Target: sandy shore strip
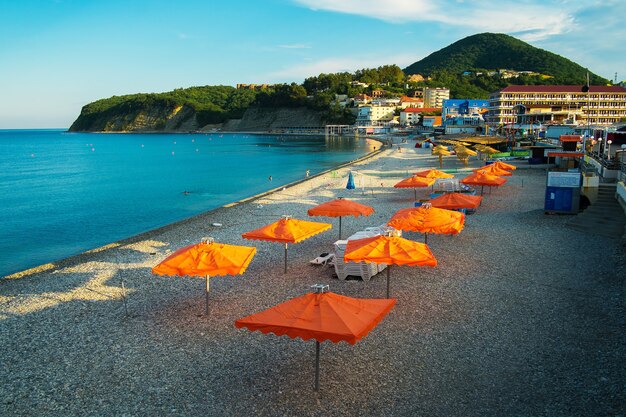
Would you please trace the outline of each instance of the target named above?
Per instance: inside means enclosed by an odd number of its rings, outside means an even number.
[[[333,268],[308,264],[322,252],[330,252],[337,237],[337,219],[311,218],[332,223],[335,228],[289,248],[289,273],[282,274],[283,250],[281,244],[242,240],[241,233],[271,223],[286,214],[307,220],[306,209],[340,195],[376,208],[371,217],[343,218],[344,235],[385,223],[396,210],[413,205],[413,190],[393,189],[393,184],[416,170],[439,166],[428,149],[415,149],[410,142],[356,164],[333,171],[276,192],[237,204],[77,257],[60,265],[0,282],[0,348],[2,352],[0,415],[118,416],[197,415],[469,416],[521,416],[624,415],[626,369],[623,249],[620,240],[584,235],[564,227],[570,217],[543,214],[545,171],[523,164],[505,186],[486,194],[478,213],[468,216],[465,230],[457,236],[431,236],[428,243],[440,264],[434,268],[395,267],[392,273],[392,295],[398,299],[397,307],[370,334],[355,345],[322,343],[321,392],[313,393],[314,343],[235,329],[233,321],[307,292],[313,283],[329,284],[333,292],[356,297],[383,298],[386,273],[378,274],[369,282],[333,279]],[[243,276],[213,278],[209,317],[203,315],[203,279],[152,276],[150,269],[173,251],[207,236],[224,243],[257,246],[258,253]],[[444,159],[444,168],[463,176],[465,168],[453,157]],[[357,190],[345,190],[348,171],[354,171]],[[120,281],[126,285],[129,316],[125,315]],[[422,241],[422,235],[407,233],[405,237]],[[418,189],[418,198],[426,198],[428,191]],[[483,163],[471,158],[473,168]]]

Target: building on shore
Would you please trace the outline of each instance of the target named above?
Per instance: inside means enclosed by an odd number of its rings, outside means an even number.
[[[482,134],[485,130],[485,121],[483,115],[487,112],[489,105],[489,100],[457,99],[449,99],[443,101],[442,114],[442,121],[447,135],[464,133],[467,134]]]
[[[437,107],[441,108],[444,100],[448,100],[450,97],[450,90],[446,88],[434,88],[426,87],[423,91],[424,107],[428,107],[430,108]]]
[[[618,122],[626,117],[626,88],[619,86],[590,86],[586,93],[581,85],[512,85],[491,94],[489,100],[489,108],[486,119],[487,123],[493,126],[501,125],[539,122],[544,124],[549,123],[569,123],[581,125],[609,125]]]
[[[356,126],[376,126],[382,123],[387,123],[394,119],[396,106],[387,106],[365,105],[359,107],[356,120]]]
[[[421,118],[423,122],[426,115],[434,115],[439,117],[439,121],[441,119],[440,115],[441,111],[441,108],[418,108],[408,107],[410,108],[403,109],[400,113],[400,117],[399,119],[400,125],[406,126],[417,125]]]

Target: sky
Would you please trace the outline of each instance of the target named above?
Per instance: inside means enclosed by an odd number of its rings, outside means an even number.
[[[625,26],[626,0],[241,0],[36,0],[0,0],[0,129],[23,128],[67,128],[78,116],[82,107],[92,101],[116,95],[169,91],[176,88],[204,85],[235,85],[239,83],[264,83],[301,82],[307,77],[330,72],[347,71],[393,64],[403,68],[464,37],[483,32],[507,33],[540,48],[559,54],[608,79],[626,80]]]

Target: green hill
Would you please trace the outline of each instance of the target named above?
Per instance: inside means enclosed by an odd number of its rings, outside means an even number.
[[[554,77],[540,83],[559,84],[584,84],[586,80],[587,69],[561,56],[539,48],[534,47],[518,39],[504,34],[484,33],[467,37],[433,53],[423,59],[412,64],[403,70],[407,74],[420,74],[424,76],[432,76],[443,70],[456,76],[466,71],[506,69],[520,71],[531,71]],[[609,81],[589,72],[591,84],[605,84]]]
[[[256,99],[257,93],[252,90],[239,90],[229,86],[205,86],[180,89],[163,93],[139,94],[116,96],[95,101],[83,107],[80,115],[70,128],[69,131],[103,131],[178,130],[186,127],[190,130],[212,123],[220,123],[231,118],[240,118],[252,102]]]

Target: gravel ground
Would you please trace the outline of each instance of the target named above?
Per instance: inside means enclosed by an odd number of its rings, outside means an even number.
[[[467,217],[466,228],[457,237],[429,235],[429,245],[440,263],[436,268],[393,267],[391,288],[398,305],[370,334],[355,345],[322,343],[320,393],[314,392],[314,343],[235,329],[233,321],[309,291],[309,284],[326,283],[336,293],[363,298],[384,297],[386,273],[379,274],[369,282],[333,279],[333,268],[309,265],[309,260],[332,249],[336,228],[289,248],[289,273],[282,273],[283,249],[279,244],[243,240],[240,234],[289,215],[306,220],[306,209],[339,195],[373,206],[377,212],[368,218],[344,218],[344,236],[366,227],[385,223],[396,210],[412,205],[413,190],[392,189],[393,184],[417,168],[437,167],[437,158],[407,144],[402,152],[388,150],[356,166],[356,183],[366,189],[345,190],[347,167],[272,194],[213,212],[0,282],[0,415],[13,416],[175,416],[179,415],[342,416],[625,416],[625,373],[624,246],[620,240],[584,235],[564,227],[569,217],[543,214],[544,169],[518,169],[506,185],[487,193],[477,213]],[[209,316],[204,316],[203,279],[153,276],[149,269],[178,247],[199,241],[202,236],[213,236],[220,242],[257,246],[258,252],[244,276],[212,278]],[[125,315],[121,286],[122,279],[126,286],[129,315]],[[461,168],[455,159],[445,158],[444,168]],[[409,233],[405,237],[422,241],[422,235]],[[336,219],[313,218],[336,226]],[[419,189],[417,198],[424,198],[428,191]]]

